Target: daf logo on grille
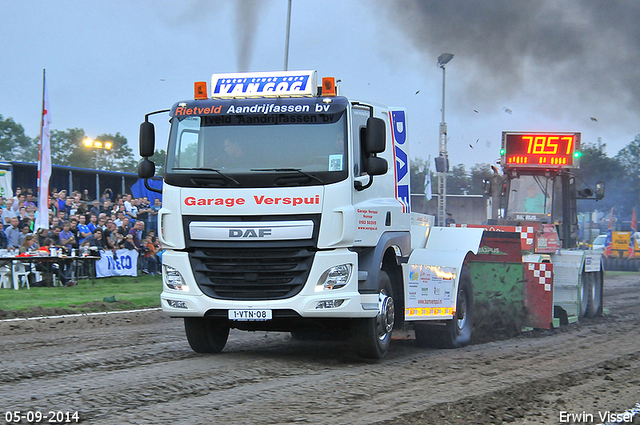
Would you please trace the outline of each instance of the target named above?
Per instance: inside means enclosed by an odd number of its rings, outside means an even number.
[[[229,238],[261,238],[266,237],[271,235],[273,229],[265,228],[254,229],[248,228],[250,229],[229,229]]]

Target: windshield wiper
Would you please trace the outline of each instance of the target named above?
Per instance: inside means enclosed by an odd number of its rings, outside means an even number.
[[[315,180],[324,185],[324,181],[317,177],[301,170],[302,169],[296,168],[266,168],[264,169],[250,169],[250,171],[258,171],[265,172],[269,171],[276,172],[296,172],[310,178]]]
[[[230,176],[226,174],[221,172],[219,169],[204,167],[198,167],[196,168],[173,168],[170,170],[187,171],[195,170],[200,171],[209,171],[214,172],[228,180],[234,183],[238,186],[240,186],[240,183],[236,180]]]

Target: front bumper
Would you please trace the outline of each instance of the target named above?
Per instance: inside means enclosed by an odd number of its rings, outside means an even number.
[[[232,310],[272,310],[286,316],[291,314],[281,312],[293,312],[301,318],[366,318],[375,317],[378,311],[378,294],[359,294],[358,289],[358,259],[356,254],[346,249],[340,249],[331,251],[321,251],[316,253],[306,284],[298,294],[286,299],[252,301],[248,300],[226,300],[212,298],[204,294],[197,285],[187,252],[166,251],[163,255],[163,264],[178,269],[189,288],[188,292],[170,289],[166,284],[166,277],[163,271],[163,289],[161,300],[163,312],[172,317],[189,317],[220,316],[221,312]],[[338,289],[316,291],[316,284],[324,272],[331,267],[349,262],[353,267],[347,285]],[[326,308],[336,300],[342,301],[338,307]]]

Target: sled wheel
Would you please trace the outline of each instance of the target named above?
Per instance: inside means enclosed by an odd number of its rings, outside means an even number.
[[[591,275],[589,293],[589,297],[587,309],[586,314],[587,317],[594,317],[602,312],[602,303],[603,283],[602,272],[596,273],[588,273],[588,275]]]

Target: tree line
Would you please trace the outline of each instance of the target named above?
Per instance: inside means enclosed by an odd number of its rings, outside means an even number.
[[[126,138],[118,132],[114,134],[100,134],[94,140],[112,143],[112,149],[104,149],[88,148],[82,144],[86,136],[85,131],[80,128],[71,128],[64,131],[58,130],[51,130],[51,156],[52,164],[103,170],[126,172],[136,172],[138,163]],[[0,160],[9,161],[38,162],[39,136],[32,138],[26,135],[22,125],[14,121],[11,117],[5,118],[0,113]],[[165,158],[165,150],[156,150],[151,160],[155,161],[159,175],[163,174]]]
[[[605,199],[597,202],[583,201],[578,204],[580,212],[601,211],[608,211],[613,207],[616,215],[629,221],[633,209],[638,207],[640,196],[640,133],[624,148],[611,158],[605,153],[606,145],[599,140],[597,143],[584,143],[581,147],[580,169],[575,171],[578,178],[578,187],[595,187],[596,182],[604,181],[607,188]],[[73,128],[65,131],[51,130],[51,143],[52,163],[58,165],[79,166],[102,170],[130,172],[136,172],[138,162],[129,146],[125,137],[119,133],[99,135],[96,140],[113,142],[112,150],[88,149],[81,144],[86,135],[82,128]],[[31,138],[26,135],[22,126],[11,118],[4,118],[0,114],[0,160],[34,162],[38,162],[38,137]],[[492,176],[491,164],[479,163],[467,170],[464,164],[454,165],[447,176],[447,194],[482,195],[482,181]],[[411,161],[411,184],[413,193],[419,193],[423,190],[426,173],[429,168],[427,162],[419,157]],[[166,155],[165,150],[156,150],[151,160],[155,162],[157,175],[163,175]],[[430,169],[433,190],[437,192],[437,176],[432,165]]]

